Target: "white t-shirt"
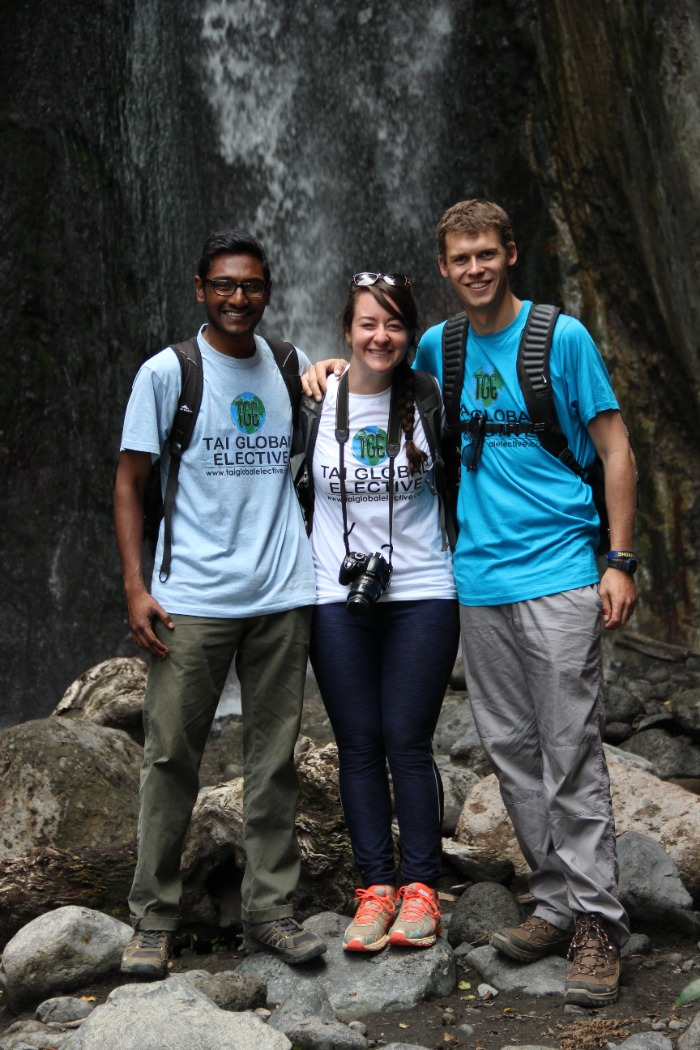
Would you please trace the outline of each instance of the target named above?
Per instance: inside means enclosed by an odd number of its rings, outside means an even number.
[[[218,352],[205,340],[201,329],[198,338],[203,364],[203,397],[191,442],[182,458],[172,520],[172,560],[169,580],[160,582],[157,571],[162,559],[163,528],[161,523],[151,593],[168,612],[217,618],[239,618],[273,613],[314,603],[315,591],[311,553],[290,472],[291,406],[287,389],[269,346],[261,337],[255,336],[256,352],[250,359],[236,359]],[[169,347],[145,362],[137,375],[126,411],[121,448],[161,455],[164,480],[169,464],[167,440],[179,399],[182,372],[176,355]],[[300,371],[308,368],[308,358],[299,351]]]
[[[433,489],[433,465],[427,440],[416,408],[414,442],[430,456],[421,470],[409,476],[404,435],[394,469],[393,540],[393,572],[389,586],[379,601],[456,598],[450,549],[443,551],[438,498]],[[382,547],[389,542],[389,459],[386,449],[391,391],[371,395],[349,394],[349,439],[345,446],[345,459],[348,527],[352,527],[349,542],[351,551],[367,554],[382,553],[388,562],[388,550]],[[315,495],[312,542],[316,582],[317,604],[346,601],[349,587],[338,582],[339,569],[345,555],[339,475],[339,445],[335,437],[335,414],[338,382],[331,374],[322,410],[312,464]]]

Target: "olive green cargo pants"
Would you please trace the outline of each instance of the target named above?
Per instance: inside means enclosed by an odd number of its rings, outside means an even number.
[[[157,624],[156,633],[169,646],[169,656],[150,665],[144,708],[145,748],[140,784],[139,843],[137,867],[129,899],[131,915],[137,929],[174,930],[178,927],[182,887],[180,868],[182,846],[198,792],[198,772],[209,731],[233,659],[241,688],[244,762],[244,793],[243,814],[246,866],[241,887],[243,919],[255,923],[292,915],[290,899],[298,881],[300,861],[294,826],[299,786],[292,756],[299,731],[307,661],[311,606],[263,616],[238,619],[219,619],[173,615],[174,631]]]

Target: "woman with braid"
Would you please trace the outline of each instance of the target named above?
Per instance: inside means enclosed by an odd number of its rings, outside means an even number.
[[[350,364],[341,377],[329,376],[311,464],[315,499],[311,537],[317,585],[311,648],[312,664],[338,745],[341,801],[363,887],[356,890],[357,912],[343,939],[346,952],[377,952],[386,946],[421,947],[433,945],[442,928],[436,888],[441,862],[442,784],[432,753],[432,738],[458,645],[458,612],[450,552],[441,523],[440,503],[434,484],[434,466],[414,394],[415,374],[410,367],[415,345],[417,314],[408,276],[367,272],[354,275],[342,317],[344,336],[352,350]],[[392,833],[391,783],[400,841],[400,866],[396,861]]]

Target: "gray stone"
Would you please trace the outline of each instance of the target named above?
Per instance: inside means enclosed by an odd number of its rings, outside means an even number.
[[[291,1050],[291,1044],[286,1036],[267,1025],[251,1012],[231,1013],[220,1009],[190,982],[168,979],[164,981],[135,985],[126,985],[114,990],[103,1005],[97,1008],[74,1035],[64,1045],[64,1050],[102,1050],[116,1048],[125,1050],[193,1050],[247,1050]]]
[[[382,1050],[428,1050],[423,1044],[420,1045],[412,1043],[403,1043],[405,1042],[398,1043],[394,1042],[382,1046]]]
[[[475,946],[487,943],[492,932],[504,926],[517,925],[523,918],[520,908],[514,896],[506,887],[494,882],[481,882],[467,888],[456,903],[447,933],[449,943],[455,948],[465,941]]]
[[[635,955],[648,955],[651,951],[652,944],[648,935],[639,933],[632,933],[627,941],[621,950],[621,955],[623,958]]]
[[[389,950],[371,956],[342,952],[342,936],[350,918],[327,912],[307,919],[305,926],[327,941],[328,951],[324,956],[307,964],[291,967],[269,953],[256,953],[248,957],[238,968],[238,972],[255,974],[266,982],[268,989],[268,1003],[285,1003],[303,993],[308,984],[315,983],[323,988],[338,1019],[345,1021],[364,1018],[372,1014],[408,1009],[423,1001],[450,995],[456,983],[454,953],[443,938],[438,938],[436,945],[419,951],[403,950]]]
[[[214,1002],[219,1008],[233,1012],[240,1012],[246,1010],[252,1010],[265,1005],[267,998],[267,988],[263,982],[251,975],[240,974],[235,971],[223,971],[216,974],[196,978],[193,982],[194,986]]]
[[[15,1021],[2,1035],[0,1042],[0,1050],[48,1050],[53,1047],[57,1050],[61,1050],[65,1043],[73,1034],[73,1030],[62,1029],[58,1026],[48,1027],[36,1020]]]
[[[63,1023],[80,1019],[87,1017],[95,1008],[94,1004],[83,999],[66,996],[47,999],[37,1007],[35,1014],[36,1019],[45,1024],[50,1022],[55,1023]]]
[[[607,743],[604,743],[604,750],[607,760],[613,759],[619,763],[647,771],[653,775],[658,776],[653,762],[631,752]]]
[[[51,717],[21,724],[0,732],[0,859],[10,859],[24,853],[34,846],[54,846],[68,849],[88,846],[105,847],[130,842],[135,838],[138,810],[139,772],[143,756],[142,749],[123,732],[78,719],[74,720]]]
[[[700,740],[700,688],[693,688],[674,693],[670,700],[670,708],[674,720],[682,729],[696,740]]]
[[[674,777],[700,777],[700,749],[685,738],[673,736],[664,730],[651,728],[635,734],[632,738],[626,741],[621,749],[637,754],[653,762],[659,776],[663,779]]]
[[[480,778],[479,774],[471,769],[455,765],[443,758],[436,759],[443,785],[444,801],[442,828],[442,834],[447,837],[452,836],[466,798],[471,788],[477,783]]]
[[[433,740],[433,747],[436,755],[449,756],[456,741],[475,732],[475,725],[469,701],[462,695],[447,694],[444,700]]]
[[[367,1050],[367,1039],[360,1033],[337,1021],[322,1021],[316,1018],[312,1018],[305,1021],[299,1021],[295,1023],[287,1034],[294,1047],[298,1047],[302,1050]]]
[[[638,697],[622,686],[613,684],[605,686],[605,701],[606,721],[613,722],[632,723],[644,713],[644,704]]]
[[[270,1017],[269,1024],[285,1034],[298,1022],[313,1017],[321,1021],[333,1021],[338,1020],[324,988],[315,982],[306,982],[300,985],[295,995],[287,999]]]
[[[622,722],[611,722],[606,724],[605,731],[605,740],[613,744],[619,744],[633,735],[634,729],[630,724]]]
[[[649,1032],[645,1033],[637,1033],[617,1045],[617,1050],[673,1050],[673,1045],[670,1039],[656,1032]]]
[[[658,924],[672,927],[692,936],[698,932],[697,916],[693,910],[693,899],[683,885],[677,868],[660,844],[648,836],[635,832],[627,832],[618,838],[619,880],[619,891],[622,902],[632,922],[646,926]]]
[[[688,1027],[679,1037],[677,1043],[678,1050],[700,1050],[700,1014],[696,1014]]]
[[[552,956],[524,966],[507,959],[489,945],[476,948],[467,955],[466,960],[477,972],[480,976],[493,985],[501,992],[517,992],[536,997],[551,995],[563,995],[568,965],[562,958]]]
[[[478,734],[475,725],[471,725],[455,742],[450,749],[450,760],[455,764],[464,766],[480,776],[487,776],[492,770],[483,748]]]
[[[55,992],[67,992],[119,970],[122,952],[133,932],[129,926],[97,911],[73,906],[67,906],[45,914],[27,924],[6,945],[2,958],[3,981],[11,1008],[16,1011],[28,1004],[45,998]]]

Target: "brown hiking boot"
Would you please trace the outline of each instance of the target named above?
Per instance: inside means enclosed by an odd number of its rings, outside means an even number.
[[[168,971],[168,965],[173,952],[173,936],[171,931],[155,930],[136,930],[123,952],[121,964],[121,973],[156,980],[166,978]]]
[[[516,927],[507,927],[495,932],[490,939],[490,944],[500,953],[519,962],[532,962],[563,949],[569,945],[571,938],[571,931],[567,932],[543,919],[533,915]]]
[[[299,925],[291,916],[255,924],[246,921],[242,922],[246,947],[252,951],[269,951],[290,964],[297,964],[309,961],[326,952],[327,947],[323,940],[312,932]]]
[[[578,920],[568,956],[573,961],[565,985],[565,1003],[594,1008],[613,1003],[617,1000],[620,975],[620,953],[618,945],[604,920],[595,915],[587,915]]]

